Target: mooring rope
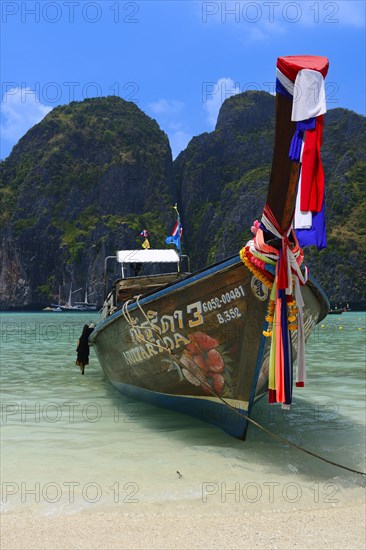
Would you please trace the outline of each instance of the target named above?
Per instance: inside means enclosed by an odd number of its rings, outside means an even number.
[[[123,304],[122,311],[126,321],[131,327],[133,331],[135,338],[140,342],[146,343],[155,347],[159,349],[162,347],[171,355],[174,357],[171,349],[167,346],[162,337],[158,329],[152,324],[150,320],[147,316],[139,303],[139,299],[141,295],[135,297],[135,300],[131,299],[127,301]],[[151,327],[152,328],[141,326],[134,322],[128,310],[128,306],[132,303],[136,303]],[[154,341],[148,340],[140,333],[135,329],[142,330],[152,330],[156,332],[163,345],[156,344]]]
[[[132,329],[147,330],[151,330],[156,333],[162,344],[159,345],[147,339],[140,333],[136,332],[135,335],[138,341],[154,345],[159,348],[163,347],[180,367],[187,370],[199,383],[209,389],[212,395],[218,399],[226,406],[243,419],[256,427],[275,439],[286,445],[288,445],[327,463],[359,475],[366,475],[366,473],[341,464],[326,458],[316,453],[298,445],[285,438],[274,433],[269,430],[250,417],[240,412],[223,398],[215,392],[211,385],[197,377],[194,371],[190,369],[187,365],[182,363],[180,359],[176,357],[163,339],[157,327],[153,325],[139,302],[141,295],[125,302],[122,308],[122,312],[127,322]],[[128,310],[129,304],[135,303],[149,324],[149,327],[138,325],[134,322]]]

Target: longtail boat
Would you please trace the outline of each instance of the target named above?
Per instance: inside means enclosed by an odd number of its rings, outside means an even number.
[[[267,393],[270,401],[288,409],[291,404],[293,385],[303,386],[306,378],[304,343],[313,329],[328,313],[329,303],[322,290],[309,276],[303,265],[303,251],[299,242],[324,246],[324,180],[321,164],[320,152],[325,104],[324,81],[328,68],[328,61],[325,57],[305,56],[278,57],[276,88],[276,120],[274,154],[266,203],[261,222],[256,221],[252,229],[254,236],[237,255],[193,273],[181,271],[181,255],[172,249],[119,250],[115,257],[121,266],[122,274],[106,297],[102,312],[102,317],[89,338],[107,378],[123,394],[193,416],[218,426],[234,437],[245,439],[249,417],[255,403]],[[131,267],[142,266],[143,274],[130,277]],[[174,234],[176,239],[179,234],[176,224]]]

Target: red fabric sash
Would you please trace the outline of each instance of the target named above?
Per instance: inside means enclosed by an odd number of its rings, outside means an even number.
[[[300,207],[302,211],[320,212],[322,207],[324,195],[324,173],[321,158],[320,151],[322,143],[323,127],[324,116],[322,115],[316,118],[316,125],[315,129],[306,131],[305,141],[302,159],[301,176],[301,188]]]
[[[309,69],[319,71],[323,76],[325,78],[327,74],[329,66],[329,62],[327,58],[322,56],[311,56],[304,55],[300,56],[285,56],[277,58],[277,66],[280,71],[289,79],[294,82],[296,78],[298,72],[303,69]]]

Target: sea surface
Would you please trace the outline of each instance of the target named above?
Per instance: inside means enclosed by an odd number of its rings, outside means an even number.
[[[92,349],[84,377],[75,365],[77,340],[85,323],[98,321],[98,314],[41,313],[1,313],[1,506],[3,513],[30,512],[46,516],[68,515],[83,511],[120,511],[127,514],[151,512],[205,514],[343,506],[364,499],[365,477],[340,469],[281,443],[250,425],[246,442],[233,439],[217,428],[183,415],[154,407],[120,395],[106,379]],[[348,312],[338,316],[330,315],[315,329],[307,344],[308,379],[305,388],[294,388],[294,405],[289,412],[267,404],[264,398],[256,406],[252,417],[272,432],[331,460],[357,470],[365,471],[365,405],[366,313]]]

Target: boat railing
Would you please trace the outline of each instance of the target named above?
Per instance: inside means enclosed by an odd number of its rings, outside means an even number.
[[[104,304],[102,308],[102,318],[106,318],[117,309],[121,308],[125,301],[135,296],[152,292],[175,281],[182,276],[186,276],[190,271],[190,260],[188,255],[179,255],[174,249],[151,249],[143,250],[118,250],[115,256],[106,256],[104,266]],[[121,277],[115,281],[112,291],[107,294],[107,272],[108,262],[114,258],[121,266]],[[176,265],[175,272],[168,268],[173,265]],[[181,271],[184,265],[184,273]]]

